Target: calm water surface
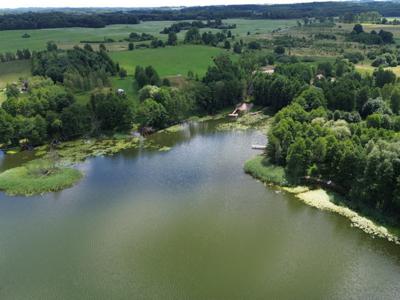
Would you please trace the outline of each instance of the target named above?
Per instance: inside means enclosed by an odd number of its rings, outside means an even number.
[[[174,146],[170,152],[131,150],[112,157],[100,157],[89,160],[81,166],[86,175],[78,185],[62,192],[35,197],[9,197],[0,192],[0,299],[285,299],[400,299],[400,247],[383,240],[373,238],[354,228],[344,218],[307,207],[289,195],[278,194],[243,173],[243,162],[255,154],[250,148],[251,143],[262,143],[264,138],[258,132],[214,132],[212,122],[200,125],[190,125],[181,133],[153,135],[152,140],[163,145]],[[30,158],[29,153],[12,156],[0,156],[0,169],[4,170]]]

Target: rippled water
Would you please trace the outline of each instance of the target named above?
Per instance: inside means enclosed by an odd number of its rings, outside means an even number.
[[[250,149],[251,143],[263,143],[263,137],[257,132],[214,132],[212,122],[201,125],[190,125],[181,133],[159,134],[152,137],[155,142],[174,147],[168,152],[141,150],[126,151],[116,156],[90,159],[81,166],[87,176],[76,186],[63,192],[34,197],[9,197],[0,193],[0,299],[273,299],[394,299],[400,296],[400,247],[383,240],[373,238],[354,228],[344,218],[307,207],[290,196],[266,188],[243,172],[243,162],[256,153]],[[29,154],[1,157],[0,168],[5,169],[14,166],[22,159],[29,159]]]

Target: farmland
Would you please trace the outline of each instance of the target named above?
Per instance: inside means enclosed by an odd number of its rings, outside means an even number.
[[[109,45],[111,49],[119,50],[127,48],[127,42],[119,42],[127,37],[132,32],[147,33],[166,40],[166,36],[159,33],[165,27],[169,26],[175,22],[171,21],[150,21],[132,25],[113,25],[102,28],[66,28],[31,30],[20,30],[0,31],[0,40],[8,42],[0,44],[0,54],[9,51],[14,52],[18,49],[27,48],[31,50],[37,50],[44,49],[48,41],[53,41],[57,43],[60,48],[70,48],[82,41],[98,41],[106,38],[110,38],[117,41]],[[237,24],[237,28],[231,31],[241,36],[246,36],[248,32],[260,34],[269,32],[275,29],[295,25],[296,20],[258,20],[236,19],[229,19],[224,22],[231,24]],[[21,38],[24,33],[30,34],[30,38]],[[181,40],[184,35],[184,30],[178,36]],[[209,30],[206,28],[201,31]]]
[[[152,65],[162,77],[181,74],[182,75],[186,75],[190,71],[196,74],[203,75],[208,67],[211,63],[213,57],[225,51],[223,49],[197,45],[181,45],[174,47],[169,47],[153,49],[142,49],[131,51],[110,52],[110,55],[113,60],[117,62],[128,71],[129,75],[133,73],[135,66],[140,65],[145,66]]]

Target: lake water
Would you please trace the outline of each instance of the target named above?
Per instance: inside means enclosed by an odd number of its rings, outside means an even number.
[[[64,191],[35,197],[10,197],[0,192],[0,299],[287,299],[398,299],[400,295],[400,247],[381,239],[374,239],[361,231],[350,227],[350,222],[345,218],[308,207],[287,194],[279,194],[243,173],[243,163],[257,153],[250,149],[251,143],[264,143],[264,137],[258,132],[215,132],[213,122],[201,124],[192,124],[179,133],[157,134],[151,137],[157,143],[174,147],[168,152],[141,150],[128,150],[112,157],[100,157],[87,160],[81,167],[87,176],[77,185]],[[31,158],[29,154],[0,157],[0,169],[6,169]]]

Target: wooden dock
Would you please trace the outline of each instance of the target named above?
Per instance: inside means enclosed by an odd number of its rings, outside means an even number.
[[[268,147],[266,145],[262,145],[254,144],[253,146],[252,144],[252,149],[259,150],[264,150]]]

